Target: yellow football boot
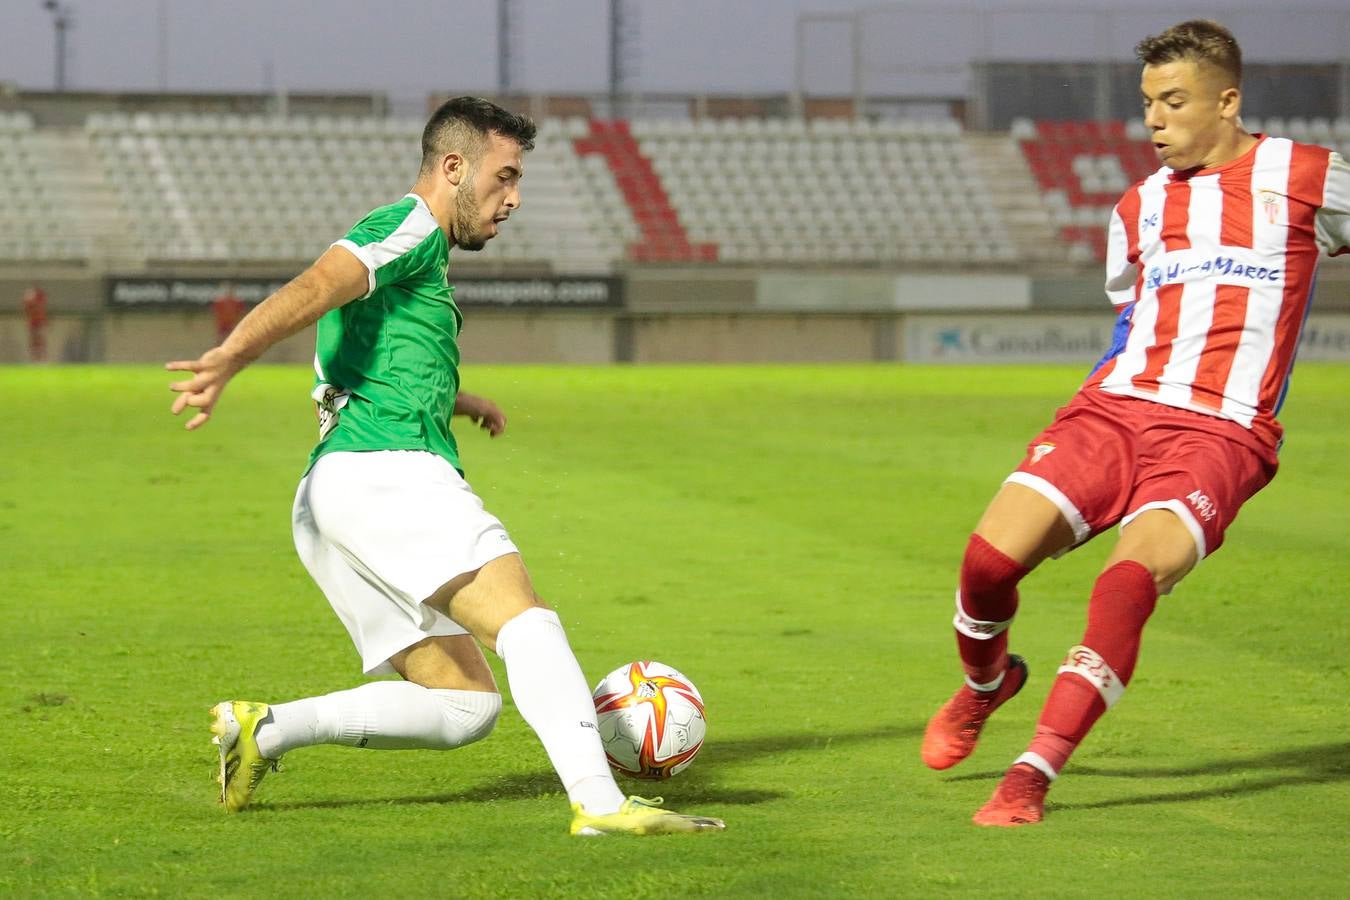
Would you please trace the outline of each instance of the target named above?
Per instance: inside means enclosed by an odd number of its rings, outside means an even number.
[[[726,824],[720,819],[707,817],[683,815],[660,807],[663,802],[662,798],[648,799],[630,795],[617,812],[605,815],[588,815],[578,803],[573,805],[574,816],[570,829],[571,835],[588,836],[624,834],[641,836],[723,830]]]
[[[220,765],[218,780],[221,786],[220,801],[228,812],[239,812],[250,804],[254,792],[269,769],[276,771],[277,761],[264,758],[259,750],[255,736],[259,724],[269,713],[268,704],[236,700],[220,702],[211,709],[213,742],[219,747]]]

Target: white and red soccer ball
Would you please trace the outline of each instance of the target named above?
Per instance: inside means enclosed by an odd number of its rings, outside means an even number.
[[[702,697],[692,681],[675,669],[655,661],[635,661],[613,671],[598,684],[593,693],[601,739],[609,762],[613,768],[632,777],[650,780],[667,779],[688,767],[704,743],[707,727]]]

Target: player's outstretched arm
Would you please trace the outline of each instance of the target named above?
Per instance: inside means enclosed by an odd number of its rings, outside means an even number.
[[[310,267],[262,302],[242,319],[223,344],[208,351],[196,360],[173,361],[166,364],[166,370],[192,372],[194,377],[170,385],[171,390],[178,393],[172,406],[172,413],[177,416],[190,406],[200,411],[186,423],[186,429],[193,430],[208,422],[215,405],[229,380],[273,345],[312,324],[327,312],[369,293],[369,274],[365,266],[352,252],[340,247],[331,247]]]
[[[505,415],[495,403],[487,398],[461,391],[457,394],[453,414],[466,416],[477,425],[487,431],[494,438],[504,432],[507,422]]]

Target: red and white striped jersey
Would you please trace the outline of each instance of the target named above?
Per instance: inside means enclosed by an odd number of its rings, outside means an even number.
[[[1141,398],[1231,420],[1249,429],[1265,443],[1278,448],[1282,432],[1275,416],[1282,402],[1313,291],[1320,247],[1332,254],[1350,252],[1350,164],[1328,149],[1260,135],[1257,144],[1240,158],[1217,168],[1178,172],[1164,167],[1126,192],[1113,211],[1109,227],[1106,292],[1117,307],[1130,305],[1127,330],[1083,387]]]

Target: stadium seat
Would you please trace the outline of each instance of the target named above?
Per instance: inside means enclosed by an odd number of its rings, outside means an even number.
[[[1090,236],[1080,229],[1103,231],[1109,211],[1124,190],[1157,170],[1159,164],[1144,123],[1137,119],[1129,122],[1043,121],[1034,124],[1035,136],[1018,141],[1025,160],[1042,190],[1042,205],[1052,223],[1062,226],[1060,238],[1070,245],[1071,259],[1080,260],[1086,252],[1093,258],[1104,259],[1105,249],[1104,237]]]
[[[1305,134],[1308,141],[1319,144],[1326,145],[1335,140],[1330,120],[1325,117],[1312,117],[1307,120]]]
[[[669,124],[658,135],[643,127],[633,129],[692,244],[711,244],[725,249],[724,258],[740,261],[775,261],[794,257],[785,248],[801,238],[783,224],[809,221],[828,233],[844,236],[844,242],[829,241],[800,250],[796,258],[808,256],[819,261],[866,262],[898,258],[902,232],[912,230],[911,215],[954,216],[953,205],[974,220],[981,180],[961,139],[959,124],[934,120],[925,125],[902,120],[856,121],[847,119],[771,119],[735,128],[692,121]],[[866,202],[849,205],[840,199],[856,196],[858,180],[848,172],[869,172]],[[736,160],[737,166],[708,170],[707,160]],[[929,252],[930,261],[946,262],[946,250]]]

